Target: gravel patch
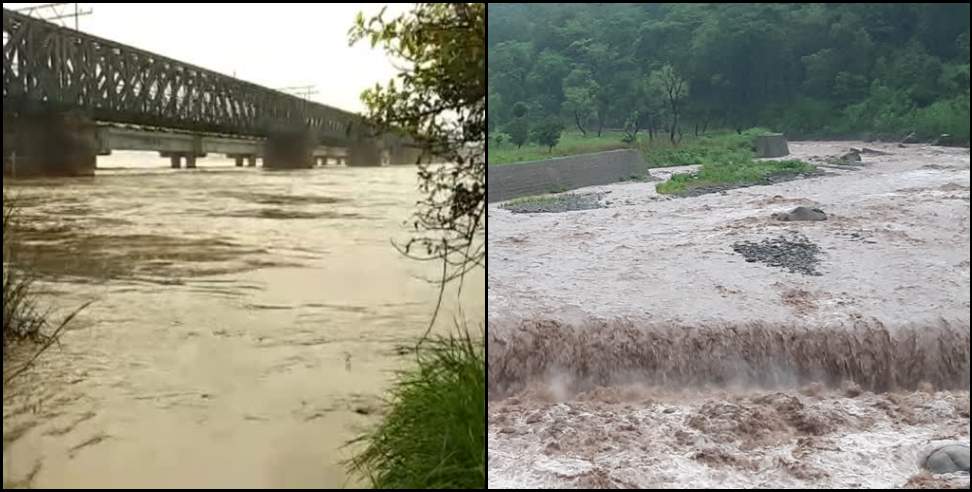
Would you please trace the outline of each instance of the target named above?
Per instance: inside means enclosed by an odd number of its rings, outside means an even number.
[[[581,194],[575,194],[570,193],[555,196],[515,201],[500,206],[516,214],[529,213],[560,213],[574,211],[606,208],[607,204],[601,201],[605,193]]]
[[[781,236],[776,238],[766,239],[758,243],[749,241],[738,242],[731,245],[734,251],[744,256],[747,262],[759,262],[771,266],[783,268],[793,273],[800,273],[804,275],[815,276],[822,275],[815,269],[819,262],[820,249],[817,245],[802,235],[795,234],[790,237]]]

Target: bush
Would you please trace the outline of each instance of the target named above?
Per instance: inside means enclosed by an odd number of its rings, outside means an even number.
[[[958,98],[934,103],[928,107],[917,110],[914,116],[914,130],[919,138],[932,139],[943,134],[949,134],[957,141],[968,143],[970,136],[970,115],[969,96],[965,95]]]
[[[41,330],[44,326],[44,317],[38,310],[32,291],[32,282],[30,277],[16,267],[14,263],[15,252],[14,243],[14,232],[15,208],[10,200],[4,194],[3,211],[3,324],[2,347],[5,354],[9,342],[24,340],[42,341]]]
[[[485,345],[483,340],[474,340],[467,330],[456,336],[431,339],[419,347],[417,367],[401,373],[391,393],[390,412],[376,430],[354,441],[368,444],[367,448],[350,462],[352,469],[368,477],[376,489],[486,488],[486,376]]]

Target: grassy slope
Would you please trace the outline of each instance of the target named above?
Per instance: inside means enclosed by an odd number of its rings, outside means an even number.
[[[589,132],[586,137],[575,131],[567,131],[562,135],[559,143],[549,153],[547,148],[532,143],[526,144],[517,150],[516,146],[507,141],[499,145],[491,138],[488,146],[487,159],[489,165],[509,164],[529,161],[549,159],[550,158],[628,148],[633,146],[621,142],[622,132],[608,131],[603,132],[601,137],[597,137],[596,133]]]
[[[391,393],[390,412],[376,429],[357,440],[366,444],[366,449],[351,461],[352,469],[369,478],[375,488],[382,489],[484,489],[486,485],[486,371],[484,342],[464,332],[458,337],[431,339],[420,348],[418,363],[414,369],[401,373]]]

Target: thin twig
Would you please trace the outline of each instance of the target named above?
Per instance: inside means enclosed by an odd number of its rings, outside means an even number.
[[[447,270],[448,264],[443,261],[443,270],[442,275],[443,279],[440,283],[438,298],[434,312],[426,331],[422,337],[418,342],[416,346],[416,354],[418,354],[422,344],[427,340],[436,321],[441,307],[447,282],[444,280],[447,276]]]

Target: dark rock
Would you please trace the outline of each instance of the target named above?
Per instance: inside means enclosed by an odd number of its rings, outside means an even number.
[[[970,468],[970,448],[967,446],[955,445],[948,445],[934,451],[925,459],[924,467],[930,471],[937,474],[943,474],[959,472],[969,472]]]

